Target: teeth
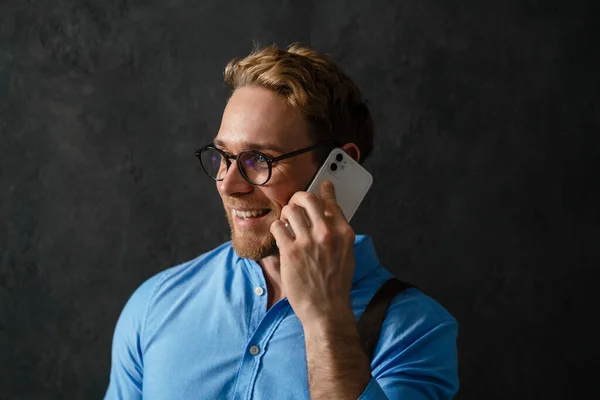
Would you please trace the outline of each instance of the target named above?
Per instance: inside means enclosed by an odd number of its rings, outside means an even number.
[[[234,215],[245,219],[249,218],[253,218],[261,216],[267,213],[269,211],[267,210],[255,210],[249,211],[233,210]]]

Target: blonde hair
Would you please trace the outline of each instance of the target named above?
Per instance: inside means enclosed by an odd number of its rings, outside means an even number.
[[[341,71],[338,66],[325,55],[296,43],[289,46],[285,50],[273,45],[262,48],[256,47],[248,56],[231,60],[225,67],[224,80],[233,93],[238,88],[256,85],[271,90],[284,96],[288,104],[298,109],[313,126],[314,139],[320,141],[332,139],[342,143],[355,143],[360,151],[361,164],[373,149],[373,122],[369,111],[356,84]]]

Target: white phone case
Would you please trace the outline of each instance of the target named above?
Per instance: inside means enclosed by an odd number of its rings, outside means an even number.
[[[348,222],[350,221],[372,184],[373,180],[372,175],[357,162],[340,148],[335,148],[329,155],[315,176],[307,191],[316,194],[319,198],[320,183],[326,180],[330,180],[335,185],[336,199]]]

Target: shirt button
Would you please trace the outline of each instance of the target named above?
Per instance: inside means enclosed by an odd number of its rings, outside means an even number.
[[[257,355],[260,351],[259,347],[257,346],[251,346],[249,350],[251,355]]]
[[[261,287],[259,286],[255,288],[254,291],[257,296],[262,296],[264,293],[264,289]]]

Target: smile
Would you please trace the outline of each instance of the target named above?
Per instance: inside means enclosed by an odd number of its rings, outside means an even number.
[[[232,211],[233,215],[243,219],[256,218],[262,217],[270,212],[270,209],[254,210],[239,210],[233,209]]]

